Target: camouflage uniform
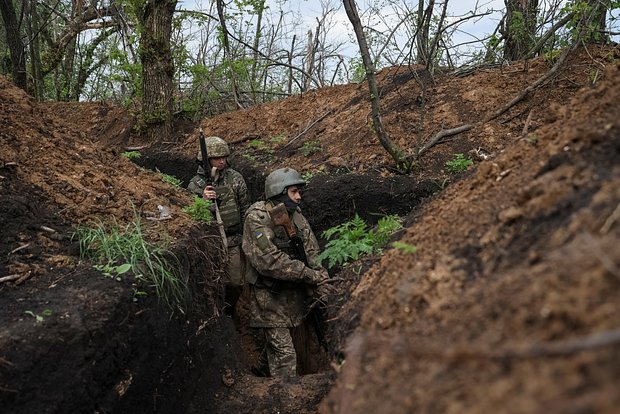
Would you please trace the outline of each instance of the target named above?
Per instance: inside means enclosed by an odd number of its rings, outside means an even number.
[[[245,281],[245,261],[240,248],[243,226],[243,219],[250,203],[247,187],[243,176],[238,172],[228,167],[218,173],[211,184],[216,191],[220,215],[223,221],[228,245],[228,261],[225,272],[225,282],[228,286],[226,302],[233,307],[241,292],[241,288]],[[197,175],[192,178],[187,189],[201,196],[207,183],[203,168],[199,166]]]
[[[266,345],[260,358],[258,368],[262,373],[274,376],[296,376],[296,354],[289,329],[301,325],[306,314],[305,303],[309,286],[319,279],[325,278],[325,270],[321,268],[318,258],[320,250],[317,240],[301,210],[297,208],[291,218],[303,242],[308,261],[311,267],[307,267],[302,261],[295,259],[287,234],[281,226],[275,226],[271,219],[269,212],[274,205],[272,201],[259,201],[249,208],[245,217],[242,248],[251,267],[255,271],[252,278],[248,277],[251,289],[250,310],[250,327],[262,328]]]

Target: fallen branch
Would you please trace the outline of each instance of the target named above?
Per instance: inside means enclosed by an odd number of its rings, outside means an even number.
[[[511,108],[522,100],[529,94],[541,86],[557,73],[559,69],[563,64],[568,56],[576,47],[579,42],[574,42],[572,45],[564,50],[552,68],[537,80],[526,88],[509,102],[481,121],[475,124],[467,124],[447,130],[442,130],[418,149],[415,157],[420,157],[421,154],[439,142],[442,138],[458,134],[472,129],[477,126],[483,125],[498,117],[506,112]]]
[[[443,138],[461,133],[471,129],[475,126],[470,124],[467,124],[451,129],[441,131],[419,148],[416,154],[417,158],[424,152],[436,144],[440,140]]]
[[[18,247],[12,250],[9,254],[10,255],[11,255],[17,252],[30,246],[30,243],[25,243],[27,244]]]
[[[316,124],[332,113],[331,109],[324,114],[320,117],[311,123],[301,132],[296,136],[293,138],[286,144],[279,149],[279,151],[281,151],[288,147],[300,137],[302,136]]]
[[[542,85],[553,76],[554,76],[559,69],[563,64],[568,56],[576,47],[578,43],[574,42],[572,45],[564,50],[552,68],[541,77],[525,89],[518,95],[505,105],[493,113],[482,121],[481,124],[484,124],[502,115],[532,92]]]
[[[0,277],[0,283],[1,283],[18,279],[24,275],[16,274],[11,274],[13,275],[3,276],[5,277]]]

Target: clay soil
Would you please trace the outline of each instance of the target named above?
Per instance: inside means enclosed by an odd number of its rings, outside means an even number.
[[[0,283],[0,402],[3,413],[231,413],[613,413],[620,404],[620,147],[620,49],[592,47],[575,51],[557,75],[494,120],[480,123],[551,69],[542,58],[464,74],[430,74],[418,67],[384,69],[378,76],[384,124],[392,140],[412,153],[441,130],[473,123],[472,130],[443,139],[420,156],[412,173],[400,174],[373,134],[366,84],[345,85],[311,91],[299,96],[202,120],[199,125],[178,119],[173,138],[149,145],[133,132],[134,120],[124,109],[103,103],[39,103],[0,77],[0,278],[12,277]],[[197,126],[228,141],[233,151],[230,164],[245,175],[253,200],[261,199],[265,174],[280,166],[293,166],[308,177],[302,208],[317,234],[358,214],[373,226],[382,215],[399,214],[405,227],[392,237],[417,249],[415,253],[393,248],[330,271],[338,291],[321,312],[328,350],[303,346],[313,342],[309,326],[298,331],[301,376],[287,381],[252,376],[249,368],[256,357],[254,333],[244,325],[244,298],[240,301],[238,325],[221,312],[221,251],[216,227],[197,223],[180,210],[193,200],[186,190],[166,184],[159,172],[176,176],[185,186],[196,170]],[[98,221],[125,226],[139,220],[148,241],[171,240],[190,289],[182,311],[159,302],[152,288],[129,275],[114,281],[80,258],[75,229]],[[445,163],[461,153],[474,164],[462,173],[448,173]],[[131,162],[121,154],[129,148],[139,148],[142,157]],[[159,215],[162,207],[170,209],[170,218]]]

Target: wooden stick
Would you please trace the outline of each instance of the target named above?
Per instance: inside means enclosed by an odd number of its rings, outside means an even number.
[[[301,132],[296,136],[289,141],[289,142],[279,149],[279,151],[283,150],[289,146],[300,137],[306,133],[309,130],[317,123],[324,119],[327,116],[332,113],[332,110],[328,110],[327,112],[317,119],[311,123]]]

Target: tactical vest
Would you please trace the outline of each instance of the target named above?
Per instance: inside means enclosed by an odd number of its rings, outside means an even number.
[[[233,188],[229,186],[224,185],[215,187],[214,188],[219,202],[218,204],[220,215],[223,222],[227,234],[232,233],[237,233],[241,230],[239,226],[241,222],[239,207],[237,203]]]

